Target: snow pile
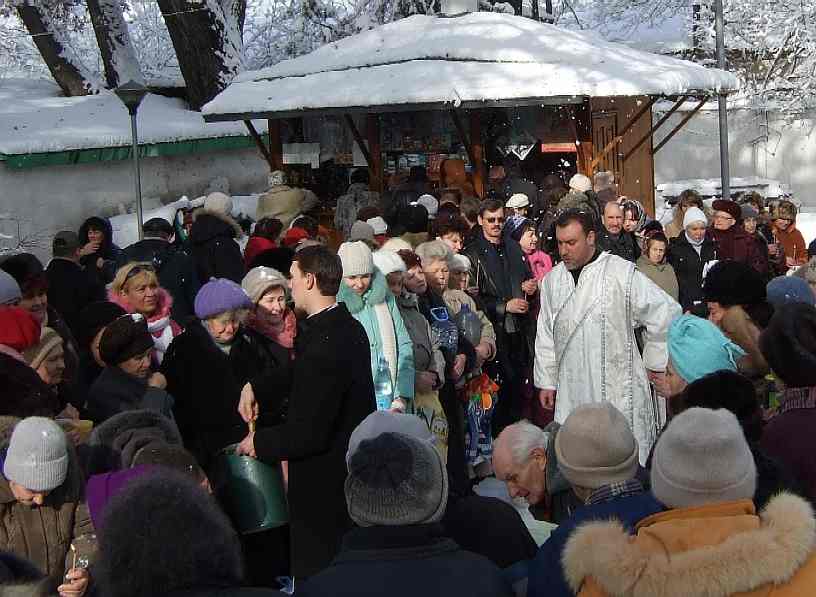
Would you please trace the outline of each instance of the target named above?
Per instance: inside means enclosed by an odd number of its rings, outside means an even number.
[[[131,146],[130,120],[126,108],[112,92],[104,91],[97,95],[65,98],[56,84],[47,80],[0,79],[0,154],[25,154],[96,148]],[[140,144],[148,144],[217,137],[247,136],[246,130],[241,122],[206,125],[199,113],[189,110],[182,100],[149,94],[142,103],[138,114],[139,136]]]
[[[681,94],[693,90],[735,90],[739,83],[734,75],[690,62],[644,52],[624,45],[608,42],[593,33],[574,31],[520,17],[497,13],[479,12],[451,18],[416,15],[328,44],[309,54],[257,71],[243,73],[223,92],[203,108],[204,117],[237,113],[439,102],[449,102],[455,106],[463,102],[551,97]]]

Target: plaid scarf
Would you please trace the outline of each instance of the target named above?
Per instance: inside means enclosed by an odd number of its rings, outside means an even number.
[[[614,499],[636,495],[643,493],[644,489],[640,481],[636,479],[631,479],[624,481],[603,486],[592,493],[587,501],[587,505],[593,505],[610,501]]]

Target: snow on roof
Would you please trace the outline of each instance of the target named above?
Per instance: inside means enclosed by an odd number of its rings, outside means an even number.
[[[457,106],[468,102],[507,101],[554,97],[565,97],[679,94],[691,91],[732,91],[738,87],[737,78],[730,73],[608,42],[591,32],[575,31],[507,14],[481,12],[450,18],[416,15],[328,44],[309,54],[279,63],[272,67],[239,75],[229,87],[201,110],[207,120],[226,119],[249,113],[275,113],[358,107],[397,106],[401,104],[448,103]]]
[[[130,146],[131,142],[130,120],[126,108],[112,92],[80,97],[64,97],[56,84],[48,80],[0,78],[0,154],[8,155],[52,152],[83,149]],[[149,94],[144,100],[138,112],[139,138],[141,144],[147,144],[248,135],[242,122],[206,125],[199,113],[189,110],[182,100]]]

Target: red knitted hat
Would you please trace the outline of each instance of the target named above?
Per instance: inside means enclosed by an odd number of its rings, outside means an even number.
[[[5,345],[21,353],[39,342],[41,326],[28,310],[18,307],[5,307],[0,309],[0,344]]]

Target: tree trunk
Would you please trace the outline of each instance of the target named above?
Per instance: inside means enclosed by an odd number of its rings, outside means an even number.
[[[145,82],[139,63],[129,37],[128,27],[123,15],[120,0],[87,0],[88,9],[103,62],[107,86],[112,89],[131,80],[141,84]]]
[[[202,0],[195,10],[190,10],[190,4],[185,0],[157,0],[163,14],[186,86],[188,100],[194,110],[198,110],[225,88],[239,70],[242,45],[239,18],[233,11],[227,13],[221,0]]]
[[[79,96],[91,94],[95,91],[96,83],[81,65],[74,60],[64,43],[58,27],[53,21],[50,14],[37,2],[29,0],[17,5],[17,12],[53,77],[66,96]]]

